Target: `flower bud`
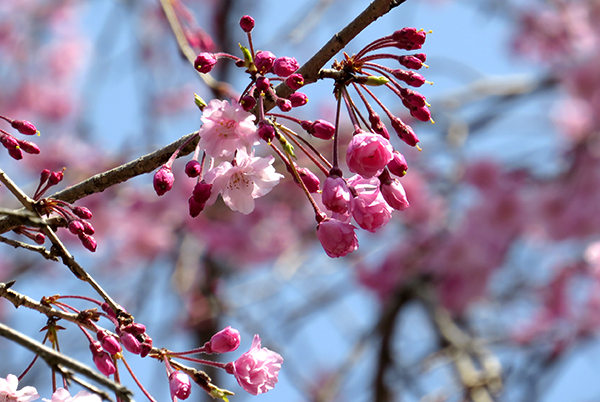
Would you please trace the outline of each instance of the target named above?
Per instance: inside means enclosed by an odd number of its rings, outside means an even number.
[[[318,177],[314,173],[308,169],[303,167],[297,167],[296,169],[302,181],[310,193],[315,193],[319,191],[320,185],[320,181]],[[295,175],[293,180],[296,181]]]
[[[403,177],[405,175],[408,168],[407,163],[405,158],[402,154],[397,151],[393,151],[393,159],[389,162],[387,166],[390,172],[395,175],[399,177]]]
[[[420,141],[410,126],[406,125],[401,119],[392,116],[391,120],[391,124],[394,129],[400,138],[402,140],[406,143],[411,146],[415,146]]]
[[[90,223],[86,221],[82,221],[83,228],[83,232],[88,235],[92,235],[95,233],[95,229],[93,227]]]
[[[200,175],[201,171],[201,164],[196,160],[191,160],[186,164],[185,168],[185,172],[187,176],[191,178],[193,177],[197,177]]]
[[[97,338],[101,345],[104,350],[110,354],[113,355],[121,352],[122,350],[121,346],[116,338],[112,335],[105,331],[97,331]]]
[[[371,110],[369,114],[369,120],[371,124],[371,127],[374,132],[381,135],[388,140],[390,139],[389,133],[378,114]]]
[[[348,146],[346,156],[347,165],[350,171],[358,174],[365,178],[370,178],[374,176],[378,176],[389,162],[393,159],[393,148],[389,141],[379,135],[361,131],[354,135]]]
[[[225,353],[230,352],[235,350],[239,347],[240,341],[240,335],[238,331],[229,326],[222,330],[212,336],[210,340],[205,347],[207,349],[207,353]]]
[[[334,258],[342,257],[354,251],[358,248],[358,240],[355,231],[355,227],[349,223],[342,222],[338,220],[327,218],[318,224],[317,229],[317,237],[329,257]]]
[[[156,173],[154,176],[153,185],[156,192],[158,196],[162,196],[167,192],[171,190],[174,182],[174,175],[173,175],[170,167],[163,165]]]
[[[348,187],[344,179],[338,176],[330,176],[323,182],[322,195],[322,201],[327,209],[335,213],[344,214],[348,212],[351,204],[352,196]]]
[[[408,71],[400,69],[395,69],[397,70],[392,70],[392,75],[396,78],[405,82],[409,85],[416,87],[420,87],[427,82],[422,75],[412,71]]]
[[[240,103],[245,111],[250,111],[256,104],[256,99],[251,96],[247,95],[243,97],[242,98],[240,102]]]
[[[141,350],[141,344],[139,340],[132,334],[128,332],[120,331],[118,335],[120,339],[121,344],[125,347],[125,349],[134,354],[140,354]]]
[[[169,376],[169,384],[172,401],[176,398],[184,400],[190,396],[191,392],[191,383],[190,379],[188,375],[180,371],[173,371]]]
[[[421,69],[425,60],[422,60],[414,55],[400,55],[402,56],[398,56],[398,60],[401,65],[408,68],[416,70]],[[424,54],[419,54],[424,56]]]
[[[215,65],[217,61],[216,57],[211,53],[203,52],[198,55],[194,63],[194,66],[197,71],[201,73],[208,73],[212,70]]]
[[[263,76],[261,76],[257,78],[256,83],[256,88],[259,92],[263,92],[266,93],[269,91],[270,87],[270,80]]]
[[[252,31],[255,25],[255,21],[254,20],[251,16],[247,15],[244,15],[240,20],[240,26],[244,32],[248,33]]]
[[[46,238],[44,234],[42,233],[38,233],[34,236],[34,240],[37,244],[42,245],[45,243],[45,238]]]
[[[381,184],[380,189],[382,195],[388,205],[397,210],[403,211],[409,207],[409,203],[406,196],[406,192],[400,182],[396,178],[388,184]]]
[[[113,375],[116,371],[116,368],[109,354],[103,351],[100,342],[96,341],[91,341],[89,347],[92,354],[94,363],[100,372],[107,376]]]
[[[10,135],[8,135],[0,133],[0,142],[7,150],[16,149],[19,147],[19,143],[17,139]]]
[[[292,94],[291,94],[288,99],[289,99],[293,107],[299,107],[304,105],[308,102],[308,98],[306,94],[300,92],[296,92]]]
[[[258,126],[258,133],[259,137],[268,143],[269,143],[274,139],[275,135],[275,130],[272,124],[267,123],[269,122],[261,121]]]
[[[335,131],[335,126],[331,123],[322,119],[318,119],[312,124],[308,132],[314,136],[321,139],[326,140],[333,138]]]
[[[275,60],[274,64],[272,69],[275,74],[281,77],[287,77],[294,73],[300,66],[296,59],[292,57],[280,57]]]
[[[276,104],[281,111],[285,112],[289,112],[292,108],[292,104],[290,101],[290,100],[283,98],[278,98],[276,102]]]
[[[35,143],[27,141],[21,140],[17,140],[20,148],[25,152],[31,154],[38,154],[40,153],[40,149]]]
[[[144,340],[141,344],[140,357],[144,358],[145,357],[149,354],[152,349],[153,343],[153,341],[151,337],[146,334],[144,334]]]
[[[420,107],[415,107],[410,109],[410,114],[417,119],[421,121],[426,122],[431,120],[431,114],[427,106],[424,106]]]
[[[14,129],[18,130],[18,132],[24,135],[34,135],[38,132],[36,128],[31,122],[24,120],[13,120],[11,124],[11,125]]]
[[[199,181],[195,186],[192,193],[192,196],[196,202],[201,203],[206,203],[211,196],[211,192],[213,185],[209,184],[203,181]]]
[[[23,157],[23,153],[20,148],[15,148],[13,149],[8,149],[8,152],[11,157],[16,160],[21,160]]]
[[[54,172],[51,173],[48,179],[48,184],[53,185],[55,185],[59,183],[63,180],[64,176],[64,168],[63,170]]]
[[[205,207],[206,203],[201,203],[196,201],[192,195],[188,200],[189,209],[189,213],[191,217],[195,218],[196,217],[202,212]]]
[[[304,84],[304,80],[301,74],[295,73],[293,74],[292,74],[286,78],[285,82],[293,91],[300,89]]]
[[[90,210],[88,208],[80,206],[74,206],[72,210],[75,215],[82,219],[88,219],[92,218],[92,214]]]
[[[82,221],[78,220],[73,220],[68,224],[68,228],[71,233],[77,235],[81,233],[83,233],[84,227]]]
[[[97,244],[94,238],[84,233],[79,233],[78,236],[80,240],[85,248],[92,252],[96,252]]]
[[[263,74],[269,71],[273,66],[276,56],[272,53],[268,51],[258,51],[255,56],[254,63],[259,73]]]

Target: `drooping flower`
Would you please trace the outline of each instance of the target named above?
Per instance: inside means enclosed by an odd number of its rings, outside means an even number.
[[[341,177],[330,176],[324,181],[322,189],[322,201],[327,209],[333,212],[341,214],[345,214],[349,212],[351,205],[352,196],[348,187],[344,179]]]
[[[253,395],[257,395],[268,391],[273,388],[278,381],[278,376],[283,359],[279,354],[261,346],[261,340],[259,335],[255,335],[250,350],[242,355],[234,362],[228,364],[227,371],[234,375],[240,386],[246,391]]]
[[[78,392],[75,396],[71,396],[68,390],[63,388],[59,388],[52,394],[52,398],[50,399],[43,398],[43,401],[48,402],[100,402],[103,400],[97,394],[93,394],[86,391],[82,391]]]
[[[371,232],[375,232],[387,224],[391,218],[393,208],[388,205],[382,195],[379,189],[379,179],[375,178],[365,179],[358,175],[356,175],[348,180],[348,184],[356,189],[357,196],[353,199],[352,208],[352,215],[357,224],[362,228]]]
[[[251,147],[256,144],[259,140],[256,127],[253,123],[255,116],[245,111],[237,101],[233,100],[231,102],[212,99],[208,104],[203,111],[202,120],[203,124],[199,131],[200,138],[199,145],[201,149],[205,150],[207,154],[215,158],[232,156],[236,150],[242,150],[249,152]]]
[[[358,240],[355,231],[355,227],[349,223],[343,222],[336,219],[330,219],[328,218],[319,223],[317,227],[317,236],[328,256],[334,258],[342,257],[358,249]]]
[[[354,135],[347,149],[346,159],[349,170],[359,174],[365,178],[369,178],[381,174],[384,168],[393,158],[393,148],[389,141],[384,138],[380,135],[364,132],[360,132]]]
[[[171,397],[174,402],[177,398],[184,400],[188,398],[191,393],[191,383],[190,379],[188,375],[180,371],[173,371],[169,376],[169,382]]]
[[[34,387],[30,386],[23,387],[21,390],[17,391],[18,383],[19,381],[16,375],[8,374],[6,378],[0,378],[0,401],[13,402],[27,402],[32,401],[39,398],[39,395]]]
[[[243,150],[238,150],[234,164],[227,161],[223,162],[219,165],[208,172],[205,177],[205,181],[213,185],[212,193],[210,198],[206,204],[210,205],[215,202],[216,196],[220,193],[226,205],[235,211],[248,214],[254,210],[255,204],[254,199],[261,197],[271,191],[274,186],[278,184],[283,175],[277,173],[273,167],[274,158],[270,156],[266,158],[250,156]]]

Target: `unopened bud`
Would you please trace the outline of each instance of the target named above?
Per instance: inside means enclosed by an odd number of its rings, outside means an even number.
[[[308,132],[314,136],[321,139],[326,140],[333,138],[335,131],[335,126],[329,122],[324,120],[318,119],[313,123],[311,128]]]
[[[208,353],[225,353],[229,352],[234,351],[239,347],[240,343],[240,335],[238,331],[230,326],[228,326],[211,337],[210,341],[206,344],[206,349],[209,349]]]
[[[188,177],[198,177],[200,174],[202,169],[201,168],[201,164],[196,160],[191,160],[186,164],[185,168],[185,172]]]
[[[201,73],[208,73],[212,70],[217,61],[216,57],[212,53],[204,52],[198,55],[194,63],[195,69]]]
[[[8,152],[11,157],[16,160],[21,160],[23,157],[23,153],[21,149],[19,148],[16,148],[12,149],[8,149]]]
[[[188,200],[189,208],[189,212],[190,216],[194,218],[198,216],[203,210],[204,209],[206,204],[205,203],[201,203],[196,201],[192,195]]]
[[[292,104],[290,101],[290,100],[283,98],[278,98],[276,102],[277,107],[282,111],[285,112],[289,112],[292,108]]]
[[[271,85],[269,79],[263,76],[261,76],[257,78],[256,83],[256,89],[260,92],[265,92],[265,93],[269,91]]]
[[[419,141],[418,137],[416,135],[410,126],[406,125],[403,121],[396,117],[391,117],[391,123],[398,136],[406,143],[411,146],[416,146]]]
[[[0,142],[5,148],[9,150],[14,149],[18,149],[19,145],[19,144],[18,140],[10,135],[2,134],[0,132]]]
[[[31,154],[38,154],[40,153],[40,149],[35,143],[23,140],[18,140],[19,146],[24,152]]]
[[[244,15],[240,20],[240,27],[241,27],[243,31],[247,33],[252,31],[255,25],[255,21],[254,20],[251,16],[247,15]]]
[[[297,172],[307,189],[311,193],[315,193],[319,191],[320,185],[320,181],[318,177],[310,170],[304,167],[296,167]],[[294,175],[294,181],[297,182],[297,181]]]
[[[296,59],[292,57],[281,57],[276,59],[272,68],[273,72],[277,75],[281,77],[287,77],[294,73],[300,66]]]
[[[286,78],[285,82],[293,91],[300,89],[304,84],[304,80],[302,75],[297,73],[293,73],[295,74],[292,74]]]
[[[243,97],[242,98],[240,102],[240,103],[245,111],[248,111],[252,109],[256,104],[256,99],[251,96],[247,95]]]
[[[64,168],[63,170],[54,172],[51,173],[48,179],[48,183],[51,185],[55,185],[59,183],[63,180],[64,176]]]
[[[195,186],[193,190],[192,195],[196,202],[201,203],[206,203],[211,196],[211,192],[213,185],[207,183],[203,181],[199,181]]]
[[[97,338],[101,345],[103,349],[107,352],[112,355],[119,353],[123,350],[122,349],[117,339],[112,335],[105,331],[97,331]]]
[[[268,51],[258,51],[255,56],[254,63],[259,73],[263,74],[269,71],[273,66],[276,56],[272,53]]]
[[[274,139],[275,135],[275,130],[273,126],[269,123],[264,121],[261,121],[258,126],[258,133],[259,137],[268,143],[269,143]]]
[[[390,172],[398,177],[402,177],[406,174],[408,167],[405,157],[397,151],[393,151],[393,159],[389,162],[387,166]]]
[[[389,83],[389,79],[383,76],[369,76],[365,77],[362,78],[365,78],[361,83],[365,85],[374,86],[381,86],[386,84]]]
[[[90,210],[88,208],[80,206],[74,206],[72,210],[75,215],[82,219],[88,219],[92,218],[92,214]]]
[[[169,376],[169,384],[172,401],[176,398],[184,400],[190,396],[191,390],[191,383],[190,379],[188,375],[180,371],[173,371]]]
[[[170,167],[164,165],[154,174],[153,185],[155,190],[158,196],[161,196],[172,189],[174,181],[174,175],[173,175]]]
[[[30,122],[25,120],[16,120],[12,121],[11,126],[15,129],[19,131],[19,133],[26,135],[34,135],[38,133],[38,131],[34,125]]]
[[[94,238],[84,233],[79,233],[78,236],[80,240],[85,248],[92,252],[96,252],[97,244]]]
[[[77,235],[81,233],[83,233],[84,227],[82,221],[77,220],[73,220],[68,224],[68,228],[71,233]]]
[[[288,99],[289,99],[293,107],[299,107],[304,105],[308,102],[308,98],[306,94],[300,92],[296,92],[292,94],[291,94]]]
[[[46,236],[42,233],[38,233],[34,236],[34,240],[37,244],[41,245],[45,243],[45,240]]]

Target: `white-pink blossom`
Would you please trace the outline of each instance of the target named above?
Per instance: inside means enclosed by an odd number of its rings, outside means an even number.
[[[82,391],[78,392],[75,396],[71,396],[68,390],[62,388],[58,388],[53,394],[51,399],[43,398],[43,401],[50,402],[101,402],[102,400],[98,395],[90,393],[86,391]]]
[[[249,153],[252,146],[257,143],[259,139],[256,127],[254,124],[255,116],[250,113],[245,111],[237,101],[233,100],[231,102],[212,99],[204,109],[201,119],[203,124],[199,131],[200,138],[199,145],[201,149],[205,150],[207,154],[215,158],[232,156],[236,150],[243,150]]]
[[[254,396],[268,391],[273,388],[278,381],[278,375],[282,365],[283,359],[279,354],[261,346],[261,340],[259,335],[255,335],[250,350],[242,355],[234,362],[229,364],[232,370],[228,372],[233,374],[242,388]]]
[[[6,378],[0,378],[0,401],[5,402],[27,402],[35,400],[39,398],[39,395],[34,387],[30,386],[23,387],[19,392],[17,389],[19,381],[17,377],[12,374],[8,374]]]
[[[227,161],[221,163],[206,174],[205,181],[213,185],[211,196],[207,202],[208,206],[215,202],[216,196],[220,193],[227,206],[233,210],[246,214],[251,213],[255,207],[254,199],[261,197],[271,191],[274,186],[278,184],[283,175],[277,173],[272,165],[275,159],[271,156],[266,158],[250,156],[243,150],[238,150],[234,164]]]

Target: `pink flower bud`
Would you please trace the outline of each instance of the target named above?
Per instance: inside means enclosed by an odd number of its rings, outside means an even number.
[[[173,371],[169,376],[169,384],[172,401],[178,398],[184,400],[190,396],[191,392],[191,383],[190,379],[188,375],[180,371]]]
[[[217,61],[216,57],[211,53],[203,52],[198,55],[194,63],[195,69],[201,73],[208,73],[212,70],[215,65]]]
[[[38,154],[40,153],[40,149],[35,143],[27,141],[21,140],[17,140],[20,148],[25,152],[31,154]]]
[[[74,206],[72,210],[75,215],[82,219],[88,219],[92,218],[92,214],[90,210],[88,208],[80,206]]]
[[[398,60],[401,65],[408,68],[416,70],[422,68],[423,64],[424,61],[418,58],[413,55],[401,55],[403,56],[398,56]]]
[[[174,182],[174,175],[173,175],[170,167],[164,165],[155,173],[153,183],[154,188],[158,196],[162,196],[167,192],[171,190]]]
[[[85,248],[92,252],[96,252],[97,244],[94,238],[84,233],[79,233],[78,236],[80,240]]]
[[[8,149],[8,152],[11,157],[16,160],[21,160],[23,157],[23,153],[20,148],[15,148],[13,149]]]
[[[332,258],[342,257],[354,251],[358,248],[358,240],[355,233],[355,227],[349,223],[342,222],[338,220],[327,218],[318,224],[317,229],[317,236],[328,256]]]
[[[15,129],[19,131],[19,133],[26,135],[34,135],[38,132],[37,131],[36,127],[30,122],[25,120],[16,120],[12,121],[11,126]]]
[[[281,111],[285,112],[289,112],[292,108],[292,104],[290,101],[290,100],[283,98],[278,98],[276,102],[276,104]]]
[[[261,341],[259,336],[255,335],[250,350],[242,355],[234,362],[228,363],[226,367],[227,372],[234,375],[240,386],[246,391],[253,395],[263,394],[273,388],[278,381],[278,376],[283,359],[279,354],[266,348],[261,348]]]
[[[308,98],[306,94],[300,92],[296,92],[292,94],[291,94],[288,99],[289,99],[293,107],[299,107],[304,105],[308,102]]]
[[[410,114],[417,119],[421,121],[426,122],[431,120],[431,114],[427,106],[424,106],[420,107],[410,108]]]
[[[381,184],[381,193],[386,202],[393,208],[397,210],[403,211],[409,207],[409,203],[406,196],[406,192],[400,182],[395,178],[390,184]]]
[[[93,227],[90,223],[86,221],[82,221],[83,228],[83,232],[88,235],[92,235],[95,233],[95,229]]]
[[[288,77],[297,70],[300,66],[296,59],[292,57],[280,57],[275,60],[273,67],[273,72],[277,75],[281,77]]]
[[[53,172],[51,173],[48,179],[48,184],[53,185],[55,185],[59,183],[63,180],[64,176],[64,168],[63,171],[59,171]]]
[[[144,334],[144,340],[141,344],[140,357],[144,358],[145,357],[149,354],[152,349],[153,343],[153,341],[151,337],[146,334]]]
[[[297,73],[293,73],[295,74],[292,74],[286,78],[285,82],[293,91],[300,89],[304,84],[304,80],[302,75]]]
[[[402,140],[406,143],[411,146],[415,146],[420,141],[410,126],[406,125],[401,119],[394,117],[391,120],[392,126],[400,138]]]
[[[116,338],[112,335],[105,331],[97,331],[97,338],[101,345],[104,350],[110,354],[113,355],[121,352],[122,350],[121,346]]]
[[[393,148],[388,140],[377,134],[362,132],[358,134],[354,135],[348,147],[346,155],[346,160],[349,170],[366,178],[377,176],[382,172],[385,167],[393,158]]]
[[[201,164],[196,160],[191,160],[186,164],[185,168],[185,172],[188,177],[197,177],[200,175],[201,171]]]
[[[140,323],[132,323],[123,328],[123,330],[134,335],[135,336],[137,336],[145,334],[146,330],[146,326]]]
[[[238,331],[230,326],[228,326],[211,337],[210,341],[206,344],[207,353],[225,353],[230,352],[235,350],[239,347],[240,341],[240,335]]]
[[[268,51],[258,51],[255,56],[254,63],[259,73],[263,74],[269,71],[273,66],[276,56],[272,53]]]
[[[256,83],[256,89],[260,92],[265,92],[265,93],[269,91],[271,85],[269,79],[263,76],[261,76],[257,78]]]
[[[318,177],[314,173],[308,169],[303,167],[295,167],[302,181],[310,193],[314,193],[318,192],[320,185],[320,181]],[[297,181],[294,175],[294,181],[297,182]]]
[[[68,224],[68,228],[71,233],[77,235],[81,233],[83,233],[84,227],[82,221],[77,220],[73,220]]]
[[[408,71],[400,69],[392,70],[392,75],[396,78],[405,82],[409,85],[416,87],[422,86],[426,81],[422,75],[412,71]]]
[[[326,140],[333,138],[335,131],[335,126],[329,122],[324,120],[318,119],[313,123],[308,132],[314,136],[321,139]]]
[[[387,166],[390,172],[395,175],[399,177],[403,177],[405,175],[408,168],[407,163],[405,158],[402,154],[397,151],[393,151],[393,159],[389,162]]]
[[[373,111],[370,111],[369,116],[369,122],[370,120],[372,130],[376,133],[382,135],[385,139],[389,140],[390,138],[389,133],[387,129],[381,120],[378,114]]]
[[[255,23],[254,19],[250,16],[248,15],[244,15],[240,20],[240,26],[244,32],[248,33],[252,31],[255,25]]]
[[[351,205],[352,195],[344,179],[338,176],[330,176],[323,182],[322,195],[322,201],[327,209],[335,213],[344,214],[348,212]]]
[[[275,130],[273,126],[267,122],[263,121],[261,121],[258,126],[258,133],[259,137],[268,143],[269,143],[274,139],[275,135]]]
[[[211,192],[213,185],[209,184],[203,181],[199,181],[195,186],[193,190],[192,195],[195,201],[199,203],[206,203],[211,196]]]
[[[418,30],[415,28],[407,27],[400,30],[396,31],[392,34],[392,39],[396,41],[396,45],[401,48],[407,50],[411,50],[420,49],[424,43],[426,38],[426,32],[422,30]]]
[[[422,107],[427,105],[426,98],[421,94],[411,89],[407,88],[401,88],[400,93],[403,99],[403,103],[407,102],[408,103],[407,107],[410,109],[412,107]]]
[[[121,344],[125,347],[125,349],[134,354],[140,354],[141,350],[141,342],[132,334],[128,332],[121,331],[118,333],[120,340]]]
[[[103,351],[100,342],[96,341],[91,341],[89,347],[92,354],[94,363],[100,372],[107,376],[110,376],[116,372],[116,368],[109,354]]]
[[[193,196],[191,196],[188,200],[189,209],[189,213],[191,217],[195,218],[196,217],[202,212],[205,207],[206,203],[201,203],[195,200]]]
[[[37,244],[42,245],[45,243],[45,238],[46,238],[44,234],[42,233],[37,233],[34,238],[34,240]]]
[[[5,148],[9,150],[14,149],[18,149],[19,145],[18,140],[15,138],[9,135],[1,134],[0,132],[0,142]]]
[[[247,95],[243,97],[242,98],[240,102],[240,103],[245,111],[248,111],[252,109],[256,104],[256,99],[251,96]]]

